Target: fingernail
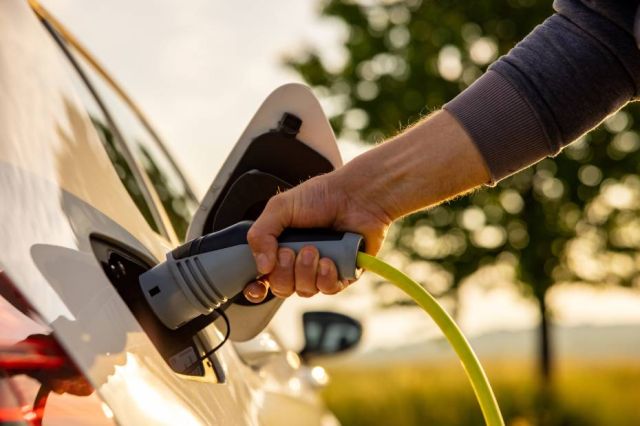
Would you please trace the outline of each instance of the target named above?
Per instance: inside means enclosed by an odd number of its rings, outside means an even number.
[[[329,264],[326,262],[320,262],[319,271],[320,275],[323,276],[327,276],[329,272],[330,268]]]
[[[312,250],[303,250],[302,255],[302,261],[303,265],[307,266],[311,266],[314,262],[315,256]]]
[[[287,267],[291,265],[292,261],[292,255],[289,251],[285,250],[280,250],[278,254],[278,261],[279,265],[283,267]]]
[[[246,298],[250,300],[253,299],[257,299],[261,297],[261,295],[257,292],[259,291],[255,288],[255,284],[249,284],[244,290],[244,294]]]
[[[265,274],[269,272],[270,272],[269,267],[269,261],[267,255],[263,253],[261,253],[256,256],[256,262],[258,270],[261,274]]]
[[[250,297],[250,298],[257,299],[261,297],[261,294],[255,289],[248,289],[247,292]]]

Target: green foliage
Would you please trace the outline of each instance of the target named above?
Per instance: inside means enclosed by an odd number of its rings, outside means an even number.
[[[142,159],[142,164],[149,178],[155,189],[168,217],[172,224],[178,238],[183,241],[185,237],[192,217],[192,213],[196,208],[195,202],[188,194],[184,187],[180,184],[176,186],[176,181],[170,181],[166,172],[159,166],[151,153],[143,144],[138,144],[140,155]]]
[[[466,2],[462,1],[363,1],[364,6],[355,1],[333,0],[325,4],[323,14],[341,21],[348,27],[348,36],[343,45],[348,53],[345,65],[338,71],[325,67],[320,52],[311,51],[299,58],[292,58],[289,62],[305,79],[309,84],[346,103],[344,110],[333,117],[333,124],[338,132],[345,130],[359,130],[363,140],[374,142],[383,136],[395,133],[401,127],[424,115],[426,109],[440,106],[479,76],[489,61],[495,58],[497,53],[504,53],[551,13],[551,2],[538,2],[527,0]],[[459,76],[447,80],[442,78],[438,70],[438,62],[454,62],[458,54],[462,67]],[[361,129],[351,129],[345,119],[353,109],[366,111],[369,123]]]
[[[484,265],[500,263],[513,266],[518,280],[539,300],[544,311],[544,297],[550,285],[561,280],[576,280],[630,284],[635,276],[636,249],[640,242],[640,226],[634,201],[640,199],[640,180],[635,176],[640,162],[640,140],[633,126],[640,116],[638,108],[634,107],[611,117],[607,126],[598,129],[556,158],[548,159],[500,183],[497,187],[481,191],[407,218],[395,234],[395,247],[414,262],[423,262],[448,274],[450,291]],[[341,21],[349,30],[344,44],[347,54],[343,67],[325,66],[321,53],[312,51],[288,61],[316,90],[338,109],[331,121],[341,136],[374,142],[389,136],[426,113],[426,108],[437,108],[474,81],[496,57],[506,53],[535,26],[552,13],[550,1],[518,0],[465,2],[459,1],[365,1],[332,0],[324,5],[323,14]],[[429,155],[425,152],[425,167],[429,167]]]
[[[456,289],[468,277],[487,268],[512,271],[508,279],[536,298],[541,314],[540,366],[543,377],[550,377],[552,352],[545,296],[555,282],[570,281],[632,285],[636,279],[640,257],[636,254],[640,243],[640,179],[637,174],[640,163],[640,140],[635,123],[640,123],[640,110],[634,105],[610,117],[603,125],[554,158],[550,158],[501,182],[497,187],[483,190],[406,218],[392,234],[395,255],[402,253],[408,267],[419,266],[423,284],[437,296],[456,296]],[[342,138],[376,142],[392,135],[452,98],[479,77],[489,64],[512,47],[552,13],[551,1],[520,0],[442,1],[398,0],[330,0],[324,4],[323,14],[342,23],[348,31],[344,42],[345,60],[341,66],[328,62],[320,52],[311,50],[288,61],[333,109],[332,124]],[[429,152],[424,152],[424,165],[429,168]]]
[[[152,213],[142,192],[139,184],[129,164],[116,141],[111,128],[98,117],[92,115],[91,120],[114,167],[122,183],[148,224],[157,232],[160,232]]]

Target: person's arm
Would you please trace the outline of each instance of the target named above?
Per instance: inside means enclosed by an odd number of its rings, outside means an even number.
[[[394,138],[361,155],[334,172],[314,178],[272,198],[249,232],[248,239],[255,254],[259,272],[268,275],[268,281],[275,296],[286,297],[296,292],[301,296],[312,296],[319,291],[328,294],[337,293],[349,283],[338,282],[335,265],[327,259],[319,259],[317,250],[311,246],[303,248],[297,258],[291,249],[277,249],[277,237],[286,227],[326,227],[360,233],[365,237],[367,252],[374,254],[379,250],[388,227],[393,221],[405,215],[489,182],[490,176],[478,151],[469,137],[455,119],[446,111],[440,111]],[[266,282],[256,282],[246,288],[245,296],[251,300],[260,301],[266,296]]]
[[[599,124],[602,120],[638,95],[640,84],[640,51],[634,35],[634,26],[640,29],[637,25],[638,0],[558,0],[553,3],[556,13],[537,27],[505,56],[490,66],[489,71],[453,100],[444,106],[466,129],[482,154],[490,170],[494,183],[548,156],[557,154],[562,148]]]
[[[554,4],[557,13],[549,18],[506,55],[491,66],[489,71],[436,114],[400,135],[357,158],[338,171],[309,181],[273,198],[250,231],[249,242],[256,256],[258,269],[265,274],[276,296],[288,296],[295,291],[307,297],[317,292],[335,293],[345,285],[337,282],[335,267],[328,259],[319,260],[316,249],[306,247],[297,257],[288,250],[277,251],[276,237],[286,227],[310,227],[323,226],[358,232],[365,236],[368,251],[374,253],[379,249],[389,222],[415,210],[429,206],[485,183],[493,183],[549,155],[553,155],[637,95],[640,84],[640,53],[633,35],[638,6],[638,0],[558,0]],[[247,287],[245,294],[250,300],[259,301],[266,295],[266,284],[254,283]]]

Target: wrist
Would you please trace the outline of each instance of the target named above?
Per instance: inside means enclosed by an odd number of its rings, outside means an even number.
[[[490,177],[484,161],[470,137],[458,122],[447,111],[440,111],[397,136],[357,157],[336,172],[337,187],[345,191],[347,196],[362,201],[391,221],[413,212],[438,203],[488,182]]]
[[[388,225],[403,215],[398,210],[394,198],[388,173],[377,157],[375,148],[355,158],[333,173],[332,180],[330,187],[335,189],[342,202],[356,209],[363,209],[373,216],[382,224]]]

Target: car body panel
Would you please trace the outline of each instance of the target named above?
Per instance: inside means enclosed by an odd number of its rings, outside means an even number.
[[[90,121],[78,100],[68,97],[73,91],[62,66],[58,50],[26,4],[20,1],[0,2],[0,53],[0,89],[4,95],[0,99],[0,196],[4,207],[0,211],[0,264],[22,293],[37,310],[122,424],[140,424],[157,410],[163,416],[154,420],[169,424],[256,424],[257,416],[242,400],[249,399],[252,391],[247,384],[235,381],[217,387],[177,376],[166,364],[106,278],[91,250],[89,235],[95,233],[112,238],[158,261],[171,247],[170,243],[151,230],[121,185]],[[221,356],[226,367],[240,372],[246,368],[228,347]],[[83,344],[83,339],[100,341],[101,345]],[[141,387],[145,392],[128,389],[131,385]],[[78,335],[76,324],[82,324],[82,335]],[[141,395],[147,398],[146,402],[135,397]]]
[[[38,313],[40,332],[52,333],[97,392],[105,410],[113,414],[119,424],[225,424],[335,424],[335,419],[326,409],[290,354],[283,348],[260,367],[247,364],[232,344],[225,344],[216,354],[227,378],[222,382],[205,377],[193,377],[177,374],[169,367],[104,273],[93,252],[90,237],[96,235],[115,241],[132,252],[153,262],[160,262],[177,241],[170,235],[164,237],[152,230],[124,188],[79,98],[75,94],[61,51],[24,0],[6,0],[0,3],[0,181],[0,268]],[[201,332],[207,339],[219,341],[222,334],[213,324]],[[18,328],[8,341],[21,339],[34,331]],[[340,163],[337,149],[328,148],[326,154],[336,166]],[[333,136],[327,123],[319,123],[323,128],[320,134]],[[293,93],[308,92],[301,99],[309,99],[309,91],[296,86]],[[5,303],[0,309],[10,310],[14,308]],[[260,113],[270,115],[269,107]]]

